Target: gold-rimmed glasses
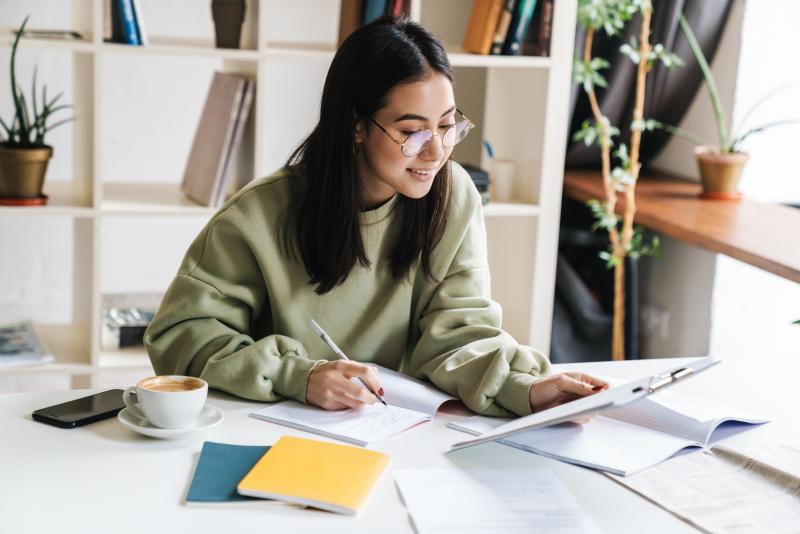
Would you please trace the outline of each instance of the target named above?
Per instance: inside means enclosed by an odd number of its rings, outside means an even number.
[[[456,107],[456,111],[461,115],[462,119],[453,124],[446,127],[439,134],[435,133],[428,129],[423,129],[415,131],[403,139],[397,139],[375,120],[370,116],[370,121],[380,128],[390,139],[401,147],[402,154],[407,157],[412,157],[417,155],[424,151],[430,144],[434,137],[441,137],[442,145],[446,148],[452,148],[466,137],[470,130],[476,126],[473,122]]]

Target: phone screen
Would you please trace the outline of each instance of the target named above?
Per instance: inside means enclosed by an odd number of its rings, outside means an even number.
[[[89,419],[94,420],[103,415],[113,416],[125,406],[122,400],[123,391],[119,389],[114,389],[45,408],[35,411],[33,415],[39,415],[46,418],[56,419],[65,423],[75,423]]]

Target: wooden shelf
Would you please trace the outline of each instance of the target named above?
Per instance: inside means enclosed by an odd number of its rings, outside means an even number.
[[[551,65],[551,61],[549,57],[532,56],[516,56],[486,55],[474,54],[464,51],[461,46],[447,44],[446,48],[451,66],[456,67],[491,67],[514,68],[534,68],[549,69]]]
[[[791,229],[800,227],[800,210],[784,206],[745,199],[741,201],[717,201],[700,199],[701,185],[661,174],[645,173],[640,179],[636,188],[637,213],[634,221],[665,235],[739,260],[777,275],[800,283],[800,239]],[[602,197],[602,182],[599,172],[568,170],[565,175],[564,190],[569,197],[581,201]],[[623,209],[624,201],[619,194],[618,213]]]
[[[0,206],[0,215],[29,216],[66,216],[80,218],[90,218],[94,216],[94,211],[89,200],[79,197],[76,189],[71,182],[64,182],[46,181],[44,187],[44,193],[49,196],[47,205],[41,206]]]
[[[143,347],[133,347],[109,351],[110,350],[102,350],[99,352],[98,365],[101,369],[111,369],[115,370],[130,369],[148,369],[152,371],[152,365]]]
[[[180,185],[176,183],[169,184],[157,183],[122,183],[106,182],[103,186],[103,198],[100,210],[105,214],[126,215],[201,215],[210,216],[215,212],[216,208],[200,205],[187,198],[180,190]]]
[[[157,38],[145,46],[136,46],[119,43],[104,43],[97,45],[98,51],[104,53],[136,54],[143,55],[185,55],[244,61],[257,61],[260,56],[258,51],[250,49],[233,49],[215,48],[213,41],[198,40]]]
[[[92,53],[95,49],[95,44],[88,40],[78,40],[34,38],[29,38],[23,37],[20,41],[19,48],[33,48],[38,49],[61,50],[66,52],[87,53]],[[0,39],[0,46],[9,48],[13,45],[14,37],[8,30],[8,35],[3,35]]]
[[[540,210],[539,205],[513,202],[508,203],[494,202],[490,202],[484,206],[484,217],[535,217],[539,215]]]

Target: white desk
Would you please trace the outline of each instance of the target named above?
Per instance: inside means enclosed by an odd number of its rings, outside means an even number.
[[[134,433],[112,419],[68,431],[32,421],[30,415],[37,408],[83,396],[91,391],[61,391],[46,393],[0,395],[0,533],[11,534],[58,532],[97,533],[187,532],[200,533],[249,532],[271,534],[302,532],[387,534],[413,531],[390,474],[383,478],[360,515],[354,518],[319,511],[274,508],[261,510],[190,508],[180,505],[196,455],[204,439],[235,444],[270,444],[283,434],[318,437],[251,418],[246,415],[259,404],[242,401],[224,394],[212,393],[209,402],[226,411],[225,423],[188,442],[157,441]],[[391,455],[393,468],[461,466],[500,467],[547,467],[556,473],[603,532],[695,532],[692,527],[599,473],[492,443],[445,456],[442,452],[466,435],[444,427],[448,421],[467,412],[457,410],[438,415],[434,420],[376,444],[374,448]],[[672,391],[708,396],[733,405],[748,403],[773,417],[773,422],[735,436],[728,443],[741,440],[769,442],[800,441],[796,415],[788,407],[800,405],[796,375],[797,363],[766,362],[762,356],[748,363],[726,362],[676,387]],[[607,362],[568,366],[602,376],[632,378],[680,364],[680,360],[643,360],[617,363]]]

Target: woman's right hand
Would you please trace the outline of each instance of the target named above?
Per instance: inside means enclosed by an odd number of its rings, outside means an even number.
[[[359,377],[367,383],[372,390],[383,396],[383,391],[379,381],[377,368],[353,361],[337,360],[335,361],[323,361],[314,366],[309,376],[306,394],[306,400],[308,404],[315,405],[327,410],[338,410],[352,408],[356,409],[375,403],[377,399],[373,393],[364,388],[362,384],[357,381],[351,381],[352,377]]]

